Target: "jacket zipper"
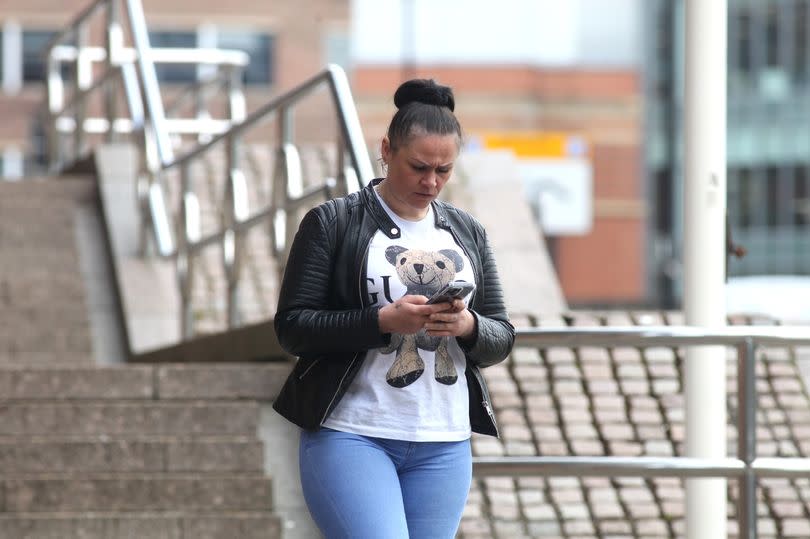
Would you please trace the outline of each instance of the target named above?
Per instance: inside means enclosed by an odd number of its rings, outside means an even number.
[[[478,368],[473,368],[473,373],[480,388],[483,399],[481,404],[490,419],[496,434],[496,437],[500,438],[499,430],[491,404],[491,399],[489,396],[483,377]],[[483,280],[483,274],[478,272],[475,259],[470,254],[468,250],[460,240],[452,226],[446,225],[454,240],[464,252],[473,267],[474,273],[479,280]],[[475,290],[470,298],[469,305],[472,306],[476,291]],[[442,220],[443,225],[447,220]]]
[[[298,376],[299,381],[300,380],[304,378],[317,363],[319,363],[320,359],[317,359],[313,361],[313,362],[305,371]]]
[[[456,244],[460,247],[467,257],[473,269],[475,277],[479,281],[479,285],[483,286],[483,275],[478,273],[475,259],[470,254],[468,250],[460,240],[457,235],[453,227],[446,223],[446,219],[442,218],[442,222],[447,228],[454,240]],[[476,288],[470,297],[469,304],[471,307],[478,288]]]
[[[345,371],[334,394],[327,407],[322,418],[319,423],[321,426],[328,416],[348,374],[351,371],[354,364],[357,359],[359,353],[356,353],[348,367]]]

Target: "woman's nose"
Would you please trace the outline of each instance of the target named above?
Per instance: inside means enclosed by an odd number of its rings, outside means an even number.
[[[430,170],[423,178],[423,183],[430,187],[435,187],[438,182],[438,176],[434,170]]]

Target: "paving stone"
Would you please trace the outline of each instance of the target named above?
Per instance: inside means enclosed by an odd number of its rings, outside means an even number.
[[[522,506],[531,505],[546,504],[546,497],[542,491],[534,489],[530,490],[522,489],[518,491],[518,497]]]
[[[630,523],[624,520],[605,520],[600,522],[600,528],[603,533],[607,534],[611,537],[626,537],[630,538],[633,531]]]
[[[556,514],[552,506],[545,504],[527,504],[524,508],[524,513],[529,520],[538,521],[551,521],[556,519]]]
[[[506,520],[500,520],[496,519],[493,523],[493,529],[494,527],[496,537],[511,538],[521,539],[526,537],[523,532],[524,528],[523,523],[514,519]]]
[[[624,511],[619,503],[613,502],[602,501],[600,502],[594,502],[592,506],[595,518],[601,519],[620,518],[624,516]]]
[[[606,362],[583,362],[582,367],[582,371],[587,382],[590,383],[595,380],[602,379],[611,379],[613,376],[613,372],[611,366]]]
[[[589,513],[586,507],[582,504],[570,503],[572,504],[559,504],[558,508],[561,515],[564,520],[584,519],[589,518]]]
[[[568,447],[564,442],[545,441],[538,441],[539,449],[539,454],[546,456],[564,456],[569,455]]]
[[[586,536],[592,536],[595,532],[593,523],[589,520],[573,520],[564,523],[564,531],[570,536],[575,536],[579,535]]]

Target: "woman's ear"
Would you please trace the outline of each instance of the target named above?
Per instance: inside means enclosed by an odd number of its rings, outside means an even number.
[[[383,161],[384,165],[386,165],[390,162],[391,152],[390,142],[387,136],[382,139],[381,146],[381,157]]]

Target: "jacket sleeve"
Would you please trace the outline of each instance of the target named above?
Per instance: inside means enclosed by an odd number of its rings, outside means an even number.
[[[473,232],[481,261],[483,280],[478,289],[470,310],[476,319],[476,330],[473,338],[460,343],[470,361],[480,367],[490,366],[504,360],[511,351],[515,338],[515,330],[507,315],[503,293],[494,258],[486,233],[482,225],[473,219]]]
[[[331,355],[337,352],[352,353],[385,346],[387,339],[379,330],[378,306],[344,310],[330,308],[330,289],[337,232],[333,220],[326,216],[325,205],[309,211],[301,222],[291,248],[280,290],[279,299],[274,325],[281,346],[288,352],[297,356]]]

